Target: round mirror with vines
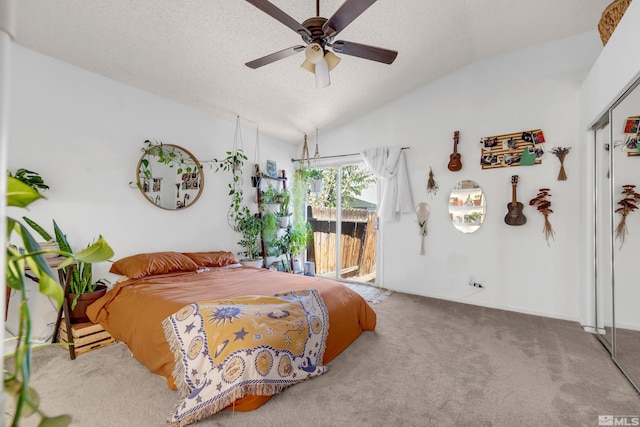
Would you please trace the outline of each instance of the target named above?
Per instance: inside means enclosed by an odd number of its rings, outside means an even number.
[[[187,208],[195,203],[201,195],[204,184],[204,178],[200,162],[187,150],[179,146],[169,144],[149,145],[139,160],[136,170],[137,186],[148,201],[158,207],[169,210],[175,210]]]

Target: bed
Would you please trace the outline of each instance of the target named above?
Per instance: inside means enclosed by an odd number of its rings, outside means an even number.
[[[86,312],[93,323],[99,323],[116,339],[126,344],[135,358],[153,372],[165,377],[169,387],[180,391],[181,395],[191,394],[196,386],[183,379],[184,366],[181,371],[178,354],[187,355],[187,350],[175,346],[182,337],[172,336],[174,344],[169,343],[172,329],[178,331],[176,316],[186,309],[191,313],[210,304],[237,303],[238,307],[250,307],[246,301],[239,302],[234,299],[259,296],[282,298],[277,303],[320,304],[314,308],[319,315],[306,317],[317,319],[327,312],[326,339],[315,347],[321,347],[319,363],[326,364],[348,347],[363,331],[373,331],[376,325],[376,314],[361,296],[346,286],[336,281],[240,266],[232,252],[216,251],[191,253],[161,252],[134,255],[115,262],[110,271],[123,277],[107,294],[90,306]],[[285,382],[281,388],[276,387],[256,392],[237,392],[233,400],[233,409],[240,411],[253,410],[265,403],[271,395],[291,384]],[[184,425],[220,410],[208,408],[208,412],[174,424]],[[239,341],[237,335],[219,339],[226,343]],[[289,313],[293,309],[276,307],[275,311]],[[319,328],[312,320],[306,332]],[[238,319],[228,316],[229,324]],[[275,301],[261,301],[257,304],[271,303]],[[210,363],[212,357],[202,357]],[[173,314],[174,324],[169,323]]]

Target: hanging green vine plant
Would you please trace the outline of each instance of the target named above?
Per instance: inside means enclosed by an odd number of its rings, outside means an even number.
[[[227,185],[229,190],[228,195],[232,197],[227,217],[230,227],[235,229],[238,221],[242,216],[243,198],[243,185],[242,172],[244,164],[248,158],[240,148],[235,151],[226,151],[227,157],[220,160],[213,158],[216,173],[221,170],[231,172],[232,176],[231,180]]]
[[[176,174],[189,173],[197,171],[197,166],[194,161],[181,150],[180,148],[170,144],[165,145],[161,142],[156,141],[144,140],[144,146],[140,151],[155,156],[158,163],[164,164],[176,170]],[[152,178],[152,171],[150,168],[148,159],[142,158],[139,173],[146,179]],[[211,168],[213,160],[206,160],[202,161],[198,160],[198,164],[208,164]]]
[[[306,199],[310,177],[310,170],[306,167],[302,166],[295,170],[291,191],[291,197],[292,201],[291,205],[294,218],[294,222],[305,218]]]

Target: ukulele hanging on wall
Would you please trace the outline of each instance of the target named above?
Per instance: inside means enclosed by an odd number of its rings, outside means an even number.
[[[512,187],[512,201],[507,204],[508,212],[504,220],[506,224],[514,226],[524,225],[527,220],[523,213],[523,204],[517,201],[516,190],[517,185],[518,181],[518,175],[513,175],[511,179]]]
[[[450,156],[450,160],[448,164],[448,169],[455,172],[461,170],[462,166],[461,159],[461,155],[457,151],[457,147],[459,140],[459,131],[454,131],[454,139],[453,152]]]

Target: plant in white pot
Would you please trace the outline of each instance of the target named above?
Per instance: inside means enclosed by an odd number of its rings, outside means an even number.
[[[276,241],[275,243],[283,257],[282,262],[283,270],[287,272],[296,272],[302,270],[300,256],[306,247],[308,239],[310,238],[312,231],[309,223],[305,221],[297,221],[293,226],[288,228]]]
[[[323,189],[323,173],[321,169],[310,169],[308,172],[308,178],[311,184],[311,189],[309,190],[313,193],[321,193]]]
[[[278,217],[280,228],[286,228],[289,226],[290,220],[292,213],[290,209],[291,196],[288,190],[285,187],[280,193],[280,205],[279,209],[276,213],[277,218]]]
[[[307,221],[296,221],[289,231],[289,240],[291,256],[294,264],[293,268],[294,272],[302,270],[302,260],[300,259],[302,254],[306,249],[308,241],[312,238],[313,234],[311,226]]]

